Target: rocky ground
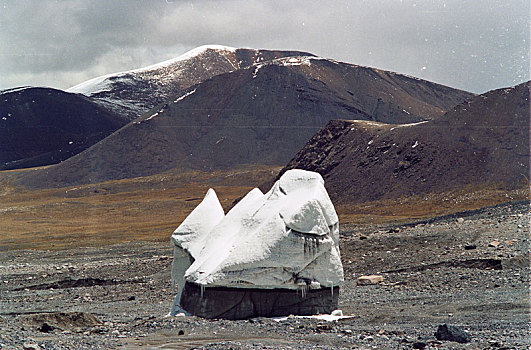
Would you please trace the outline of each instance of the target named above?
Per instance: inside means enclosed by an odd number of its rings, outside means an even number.
[[[340,348],[459,349],[526,349],[531,347],[529,289],[529,203],[512,203],[501,206],[413,223],[397,225],[343,226],[341,230],[341,249],[346,279],[340,295],[340,310],[351,317],[332,322],[321,320],[290,317],[284,320],[262,318],[242,321],[208,320],[186,316],[167,317],[175,292],[170,282],[171,249],[169,243],[130,242],[105,247],[49,251],[24,250],[0,252],[0,348],[50,349],[67,348],[103,348],[248,349],[336,349]],[[470,342],[461,344],[453,341],[439,340],[433,335],[441,324],[454,325],[470,334]],[[374,273],[383,277],[383,282],[372,285],[357,285],[357,277]]]

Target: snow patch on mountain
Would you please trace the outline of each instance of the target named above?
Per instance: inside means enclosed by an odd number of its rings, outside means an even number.
[[[148,72],[154,70],[160,69],[176,63],[191,59],[200,55],[204,53],[209,50],[214,50],[220,52],[225,52],[232,53],[236,52],[236,48],[227,46],[217,45],[205,45],[193,49],[181,55],[176,58],[171,59],[155,64],[142,68],[137,69],[129,72],[131,73]]]
[[[429,122],[427,121],[422,121],[420,122],[404,124],[401,124],[394,127],[389,130],[391,130],[398,129],[396,128],[408,127],[420,125]]]
[[[157,113],[152,114],[151,116],[144,120],[147,121],[148,121],[159,115],[158,111]]]
[[[389,125],[384,123],[371,121],[363,120],[352,120],[352,122],[353,122],[364,125],[365,126],[382,127],[387,125]]]
[[[326,59],[321,57],[311,56],[298,56],[294,57],[286,57],[277,59],[272,61],[273,64],[279,64],[285,66],[296,66],[305,65],[309,66],[312,62],[312,60],[328,60]]]
[[[68,92],[77,93],[81,93],[89,96],[97,93],[111,90],[112,84],[122,79],[132,80],[131,78],[123,77],[131,74],[144,73],[148,73],[166,68],[177,63],[189,60],[202,54],[209,50],[215,50],[221,52],[225,52],[234,53],[237,49],[232,47],[219,45],[205,45],[193,49],[175,58],[148,66],[132,70],[109,74],[97,77],[81,83],[66,90]],[[120,81],[125,83],[127,81]]]
[[[253,67],[255,67],[252,74],[252,78],[255,79],[257,77],[258,73],[258,71],[265,65],[260,63],[261,64],[257,64]]]
[[[196,89],[194,89],[191,91],[186,93],[172,102],[176,103],[182,100],[196,92]]]
[[[7,94],[7,93],[20,92],[25,90],[28,89],[33,88],[29,86],[21,86],[23,87],[9,88],[11,89],[0,90],[0,95]]]

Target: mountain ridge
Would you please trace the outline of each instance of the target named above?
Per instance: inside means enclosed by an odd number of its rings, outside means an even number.
[[[24,183],[33,186],[37,183],[58,186],[150,175],[177,167],[183,170],[210,171],[248,164],[283,165],[318,131],[331,119],[354,117],[369,120],[374,119],[399,123],[409,123],[435,118],[473,94],[393,73],[307,56],[288,56],[214,76],[183,91],[141,116],[84,152],[56,166],[25,175]]]
[[[37,87],[21,87],[0,91],[0,170],[5,170],[54,164],[82,151],[107,136],[120,127],[126,124],[127,120],[104,109],[86,97],[51,88]]]
[[[281,172],[295,167],[319,172],[324,178],[331,197],[339,203],[356,203],[452,190],[470,186],[493,186],[497,188],[515,188],[529,186],[529,82],[512,87],[493,90],[462,103],[435,120],[403,126],[398,126],[364,121],[338,120],[332,121],[309,141]]]

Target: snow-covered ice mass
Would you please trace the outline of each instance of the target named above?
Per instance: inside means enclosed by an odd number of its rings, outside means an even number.
[[[305,315],[328,313],[337,308],[338,292],[343,280],[343,269],[340,258],[338,217],[324,186],[324,181],[318,173],[294,169],[286,172],[265,195],[257,188],[253,189],[225,215],[221,205],[213,189],[209,189],[204,199],[172,234],[171,241],[174,247],[174,258],[172,268],[172,281],[179,287],[172,312],[174,314],[183,310],[200,317],[238,319],[262,316]]]

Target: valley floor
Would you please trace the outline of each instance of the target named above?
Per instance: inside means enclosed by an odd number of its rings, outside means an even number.
[[[340,295],[340,310],[353,317],[333,322],[291,317],[282,321],[263,318],[239,321],[207,320],[194,317],[167,317],[175,292],[170,283],[171,248],[168,242],[138,241],[98,247],[57,250],[8,250],[0,252],[0,348],[92,348],[227,349],[287,349],[390,348],[473,349],[526,349],[531,346],[530,327],[529,271],[529,202],[514,202],[507,204],[409,224],[345,225],[341,228],[341,249],[346,279]],[[465,344],[437,340],[433,335],[440,324],[454,325],[469,332],[473,340]],[[356,284],[357,277],[366,274],[381,274],[385,280],[378,285],[360,286]]]

